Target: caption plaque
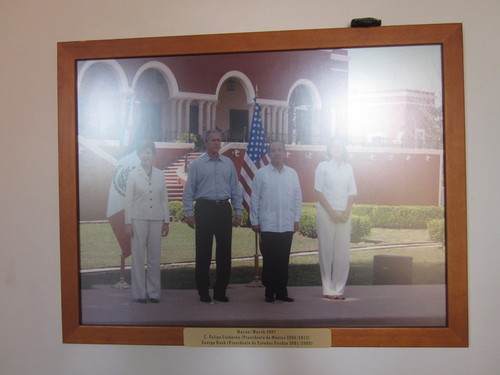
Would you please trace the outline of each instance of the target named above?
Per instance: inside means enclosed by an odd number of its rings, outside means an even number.
[[[184,328],[184,345],[191,347],[265,347],[288,348],[326,348],[331,347],[331,333],[330,329],[324,328],[250,328]]]

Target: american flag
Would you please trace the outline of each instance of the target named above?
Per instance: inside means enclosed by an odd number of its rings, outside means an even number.
[[[251,184],[256,171],[261,167],[261,159],[267,152],[267,144],[264,130],[262,126],[261,112],[261,108],[258,103],[255,103],[248,145],[244,157],[244,162],[241,169],[240,178],[240,182],[242,186],[243,196],[243,206],[249,213],[251,190]]]

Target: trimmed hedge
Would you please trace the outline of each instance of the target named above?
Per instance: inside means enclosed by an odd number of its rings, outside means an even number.
[[[302,214],[299,226],[299,233],[307,237],[313,238],[317,238],[316,213],[316,209],[315,204],[305,203],[302,208]],[[367,216],[352,214],[351,221],[351,242],[356,243],[360,242],[369,235],[373,226],[370,218]]]
[[[401,229],[428,229],[429,233],[430,239],[437,242],[444,242],[444,208],[433,206],[388,206],[366,205],[354,205],[352,209],[351,242],[355,243],[360,242],[370,234],[372,228]],[[302,216],[300,221],[299,232],[303,235],[312,238],[317,238],[316,217],[316,203],[303,203],[302,208]],[[170,213],[173,221],[185,222],[185,214],[183,208],[182,202],[169,202]],[[242,226],[249,226],[248,219],[248,213],[243,209]]]
[[[352,211],[354,215],[368,216],[371,219],[373,227],[391,229],[427,229],[427,223],[431,220],[440,219],[444,219],[444,208],[435,206],[386,206],[364,205],[354,205]]]
[[[351,242],[356,243],[360,242],[370,234],[372,227],[371,222],[369,217],[356,215],[352,215],[351,220]],[[307,237],[313,238],[317,238],[317,232],[316,219],[315,215],[312,215],[309,213],[302,215],[299,226],[299,233]]]
[[[353,205],[352,212],[351,242],[356,243],[361,241],[369,235],[373,227],[391,229],[428,229],[428,222],[432,222],[429,232],[432,239],[437,238],[436,241],[440,238],[444,238],[444,208],[433,206],[387,206],[365,205]],[[305,236],[313,238],[317,237],[316,221],[315,214],[315,203],[304,203],[299,232]],[[430,233],[432,228],[433,234]]]
[[[169,209],[171,220],[174,222],[186,222],[186,217],[182,202],[180,201],[170,201],[169,204]],[[248,214],[245,209],[244,211],[243,209],[242,216],[242,226],[247,226],[248,220]],[[234,211],[233,214],[234,216]]]
[[[437,242],[441,242],[444,243],[445,237],[444,223],[444,219],[433,219],[435,220],[431,220],[427,223],[427,227],[429,235],[430,240]]]

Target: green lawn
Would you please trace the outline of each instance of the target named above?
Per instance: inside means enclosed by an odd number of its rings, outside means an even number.
[[[109,224],[107,223],[98,224],[94,223],[80,224],[80,235],[81,265],[82,269],[86,269],[107,266],[116,266],[120,264],[120,258],[121,250]],[[193,261],[195,255],[194,251],[195,245],[194,230],[182,223],[175,222],[170,224],[170,234],[162,241],[162,263],[175,263],[180,262]],[[232,254],[234,258],[252,256],[255,252],[255,234],[248,228],[235,228],[233,232],[233,249]],[[295,251],[317,250],[317,240],[296,235],[293,246]]]
[[[427,230],[396,230],[375,228],[369,237],[363,243],[353,244],[351,254],[351,266],[348,285],[368,285],[372,283],[373,273],[373,256],[379,254],[413,256],[413,284],[443,284],[445,280],[445,256],[443,248],[439,246],[415,247],[393,249],[355,250],[362,247],[395,243],[419,243],[428,241]],[[80,224],[81,254],[81,266],[83,270],[104,267],[119,266],[121,250],[108,223]],[[254,264],[253,259],[241,261],[237,258],[252,257],[255,253],[255,234],[248,228],[236,228],[233,233],[233,268],[230,283],[247,283],[253,280]],[[194,258],[194,231],[182,223],[171,223],[169,236],[163,239],[162,250],[162,263],[192,262]],[[292,256],[290,262],[290,285],[320,285],[318,257],[315,253],[303,256]],[[184,289],[194,289],[194,273],[191,265],[181,265],[167,268],[162,274],[162,284],[163,288]],[[88,274],[82,275],[82,287],[88,287],[96,283],[115,283],[118,279],[118,273],[114,271]],[[317,240],[295,235],[291,252],[317,251]],[[131,263],[129,257],[125,264]]]

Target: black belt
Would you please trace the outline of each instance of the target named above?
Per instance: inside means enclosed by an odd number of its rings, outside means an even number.
[[[222,205],[228,203],[229,203],[229,198],[228,198],[221,200],[212,200],[201,198],[196,201],[200,202],[204,202],[216,205]]]

